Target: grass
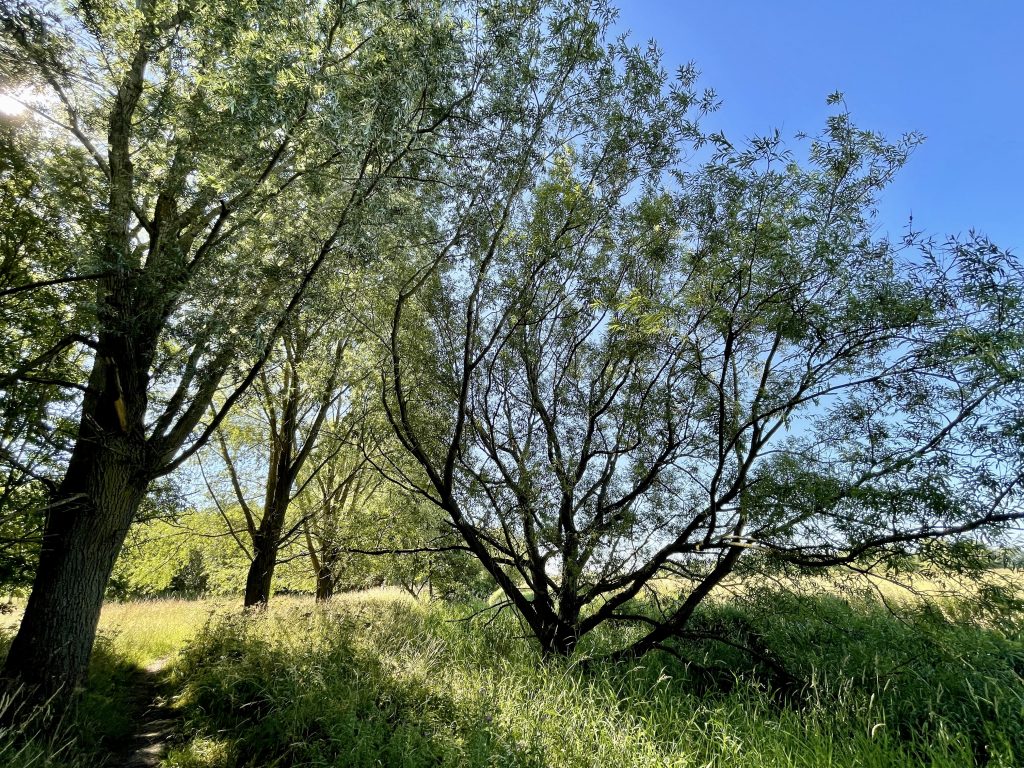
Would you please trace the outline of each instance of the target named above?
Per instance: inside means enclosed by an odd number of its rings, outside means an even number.
[[[1021,572],[1004,568],[990,568],[979,575],[969,574],[939,573],[932,569],[895,573],[876,571],[862,573],[838,568],[817,576],[801,573],[783,577],[752,574],[743,574],[733,579],[728,579],[716,586],[712,593],[712,599],[729,600],[744,596],[753,590],[775,589],[810,596],[827,594],[842,597],[858,596],[893,606],[958,604],[1000,590],[1005,594],[1024,598],[1024,579]],[[691,591],[696,583],[674,576],[662,576],[652,582],[653,591],[662,596]]]
[[[192,739],[174,751],[168,764],[181,767],[254,765],[443,766],[910,766],[1021,765],[1024,715],[1021,681],[1024,651],[1019,634],[954,623],[937,612],[916,612],[897,620],[873,604],[777,595],[743,607],[719,608],[707,620],[722,621],[729,610],[756,624],[766,622],[774,604],[775,628],[766,627],[765,640],[806,684],[795,699],[782,704],[745,659],[712,647],[690,647],[703,668],[732,669],[731,684],[710,686],[702,673],[666,656],[653,656],[627,667],[544,662],[517,636],[521,629],[510,614],[485,627],[456,621],[466,610],[385,595],[344,601],[324,611],[308,605],[283,605],[263,616],[223,618],[210,624],[184,653],[175,674]]]
[[[6,768],[37,768],[41,766],[60,766],[64,768],[83,768],[91,762],[78,752],[78,741],[75,736],[75,729],[64,722],[43,722],[39,715],[31,716],[26,720],[18,717],[16,699],[6,693],[0,696],[0,729],[0,764]],[[19,721],[18,727],[11,727],[5,723]]]
[[[877,601],[759,591],[708,606],[699,620],[716,626],[745,625],[802,685],[788,697],[780,697],[750,658],[718,643],[679,645],[689,664],[661,653],[619,666],[585,661],[630,630],[613,628],[596,637],[575,661],[542,661],[508,610],[489,623],[461,621],[471,607],[417,601],[397,593],[383,590],[339,597],[326,609],[300,598],[275,599],[266,613],[243,615],[232,602],[157,601],[111,605],[104,612],[92,679],[73,728],[80,738],[73,754],[62,739],[49,745],[62,751],[53,761],[11,765],[82,766],[117,732],[119,675],[159,658],[174,657],[167,685],[182,720],[182,734],[164,761],[177,768],[253,766],[501,766],[520,767],[731,766],[989,766],[1005,768],[1024,765],[1024,636],[1019,621],[910,604],[895,617]]]
[[[158,660],[174,656],[193,638],[212,616],[238,610],[242,601],[219,600],[199,601],[176,599],[154,599],[126,602],[111,602],[103,607],[98,634],[117,656],[140,667],[144,667]]]
[[[132,689],[141,670],[159,660],[176,655],[216,612],[228,611],[234,606],[226,601],[197,603],[193,601],[162,599],[104,605],[91,661],[88,682],[73,708],[60,722],[43,722],[39,717],[14,730],[0,725],[0,766],[15,768],[82,768],[107,764],[107,756],[132,736],[137,725],[135,717],[139,702],[132,701]],[[0,615],[0,654],[4,653],[20,619],[23,606],[16,604],[16,610]],[[7,698],[0,698],[0,721],[11,701]]]

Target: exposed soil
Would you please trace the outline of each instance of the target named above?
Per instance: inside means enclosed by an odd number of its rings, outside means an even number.
[[[130,683],[132,689],[130,698],[136,705],[135,714],[137,725],[135,733],[112,758],[112,765],[123,766],[127,768],[153,768],[159,765],[167,750],[168,742],[177,725],[177,715],[171,708],[161,680],[162,674],[168,663],[168,659],[160,659],[139,670]]]

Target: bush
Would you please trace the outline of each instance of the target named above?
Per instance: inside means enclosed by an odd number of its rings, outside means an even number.
[[[205,594],[210,577],[206,569],[202,552],[197,549],[190,549],[188,559],[174,575],[171,579],[166,592],[173,595],[194,598]]]

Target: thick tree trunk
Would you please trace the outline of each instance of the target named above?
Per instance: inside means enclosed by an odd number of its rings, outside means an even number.
[[[542,654],[546,657],[558,656],[565,657],[571,656],[579,642],[579,635],[576,626],[572,625],[559,623],[558,625],[546,628],[545,634],[537,636],[541,643]]]
[[[254,555],[247,574],[244,598],[244,607],[250,607],[265,606],[270,600],[273,576],[277,561],[279,543],[276,536],[259,535],[253,541]]]
[[[134,181],[131,157],[132,116],[142,92],[153,27],[146,23],[137,48],[119,84],[109,116],[107,144],[108,207],[99,257],[107,275],[98,283],[95,352],[74,446],[63,481],[49,499],[38,568],[26,610],[4,664],[3,674],[31,699],[54,698],[65,701],[85,677],[108,579],[127,533],[151,480],[157,473],[145,437],[149,374],[166,311],[179,291],[169,284],[156,289],[143,278],[131,241]],[[161,238],[151,232],[150,260],[158,263]],[[155,4],[147,1],[138,7],[148,22]]]
[[[66,699],[85,678],[107,582],[130,525],[149,484],[132,471],[124,453],[130,452],[127,439],[113,438],[110,442],[88,445],[80,441],[71,460],[65,479],[49,505],[38,569],[22,622],[8,653],[3,672],[5,678],[22,687],[28,700],[39,702],[49,698]]]

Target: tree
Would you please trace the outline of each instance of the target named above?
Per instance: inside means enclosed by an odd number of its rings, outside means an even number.
[[[243,515],[245,524],[241,532],[235,530],[212,486],[208,486],[233,536],[250,560],[244,594],[244,606],[266,605],[270,598],[273,575],[281,547],[296,537],[304,521],[289,521],[289,510],[294,497],[324,469],[322,461],[310,464],[329,414],[345,401],[347,386],[343,387],[345,357],[350,338],[333,341],[323,325],[296,319],[285,329],[280,345],[281,358],[264,368],[250,396],[247,411],[242,406],[236,409],[234,422],[219,429],[216,438],[219,457],[225,466],[235,500]],[[233,446],[235,453],[243,453],[245,463],[261,476],[262,504],[253,503],[237,458],[231,454]],[[296,487],[307,466],[306,478]],[[229,426],[233,439],[225,437]]]
[[[464,593],[480,586],[481,569],[452,535],[437,509],[406,489],[410,477],[421,470],[399,446],[382,412],[372,365],[365,359],[369,344],[364,344],[348,361],[349,388],[335,400],[317,443],[298,478],[293,506],[297,512],[291,530],[301,528],[314,577],[318,602],[330,599],[338,589],[355,589],[384,584],[397,584],[416,597],[426,588],[431,595]]]
[[[55,487],[54,461],[68,435],[68,412],[74,398],[63,385],[80,380],[84,356],[71,348],[75,339],[66,330],[76,325],[75,303],[87,298],[82,286],[67,280],[70,255],[86,245],[72,220],[64,212],[83,196],[83,177],[76,172],[74,152],[48,151],[41,137],[32,132],[24,117],[0,117],[0,380],[0,584],[20,589],[30,585],[38,558],[46,491]],[[49,193],[58,189],[61,199]]]
[[[13,365],[16,380],[44,375],[66,349],[88,359],[88,377],[67,383],[77,395],[78,424],[61,465],[61,478],[48,494],[40,560],[24,617],[6,659],[4,675],[42,695],[71,690],[85,672],[104,590],[121,544],[151,481],[178,468],[198,451],[254,381],[319,273],[345,265],[347,239],[374,195],[399,176],[415,176],[428,154],[419,152],[459,99],[458,28],[447,15],[392,2],[252,6],[217,2],[183,5],[147,1],[136,4],[104,3],[79,5],[67,16],[30,3],[5,3],[0,11],[5,77],[28,86],[35,130],[66,156],[81,184],[65,215],[88,244],[57,269],[63,283],[88,286],[87,298],[75,299],[69,333]],[[49,286],[40,281],[15,286],[20,295],[36,297]],[[218,391],[223,394],[213,415],[209,409]]]
[[[778,567],[859,569],[927,554],[930,540],[995,534],[1024,515],[1020,505],[1024,273],[1012,256],[979,237],[937,244],[911,232],[902,245],[873,237],[872,205],[917,141],[913,135],[894,145],[853,125],[845,111],[833,116],[801,166],[775,135],[738,149],[714,135],[715,157],[688,173],[674,160],[680,135],[701,141],[667,100],[655,58],[619,48],[612,88],[593,91],[603,109],[524,186],[507,192],[497,216],[420,261],[423,270],[398,287],[384,374],[386,403],[395,432],[426,478],[418,490],[440,508],[527,623],[546,654],[570,654],[584,637],[606,622],[636,624],[639,632],[616,652],[623,657],[670,646],[674,638],[708,636],[691,624],[697,607],[726,576],[768,572]],[[666,573],[679,577],[676,599],[638,608],[634,600]],[[424,323],[439,346],[428,355],[415,347]],[[664,120],[679,120],[680,131],[657,131]],[[468,220],[452,218],[455,233]]]
[[[372,530],[379,527],[379,521],[370,519],[364,513],[385,479],[370,465],[368,442],[373,439],[372,426],[365,407],[349,406],[343,413],[340,408],[334,413],[328,431],[332,438],[320,447],[319,455],[314,457],[314,465],[319,471],[309,473],[303,481],[305,492],[299,496],[300,522],[316,584],[316,601],[326,601],[333,596],[350,558],[348,550],[355,521]],[[357,398],[356,403],[366,404],[365,398]]]
[[[297,500],[316,583],[317,600],[327,600],[339,589],[355,589],[384,584],[397,585],[416,598],[421,595],[453,597],[491,593],[493,582],[450,529],[436,507],[394,481],[399,477],[407,478],[417,470],[386,433],[366,434],[367,420],[360,420],[345,445],[325,446],[330,453],[325,465]],[[404,462],[401,475],[396,474],[397,463]]]

